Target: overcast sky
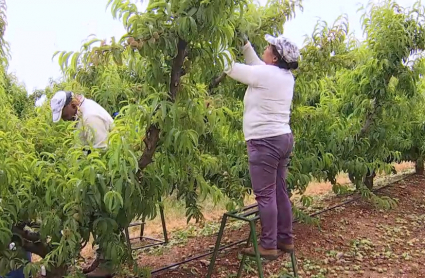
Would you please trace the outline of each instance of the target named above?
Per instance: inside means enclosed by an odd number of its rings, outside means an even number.
[[[125,32],[121,22],[113,19],[110,9],[106,9],[107,0],[7,0],[7,16],[8,26],[6,32],[6,40],[10,43],[12,59],[10,62],[9,71],[15,73],[20,81],[24,84],[30,93],[35,89],[44,89],[48,84],[50,78],[58,79],[61,75],[57,61],[52,61],[52,56],[56,50],[78,51],[83,42],[89,35],[94,34],[99,38],[121,37]],[[319,18],[326,21],[330,24],[340,15],[344,13],[348,15],[351,29],[355,31],[357,38],[362,36],[360,20],[361,13],[356,13],[361,4],[366,5],[370,0],[303,0],[304,12],[298,11],[296,18],[285,25],[285,35],[291,38],[301,47],[306,34],[311,34],[314,26]],[[397,2],[403,6],[411,6],[416,0],[398,0]],[[267,0],[260,0],[262,4]]]

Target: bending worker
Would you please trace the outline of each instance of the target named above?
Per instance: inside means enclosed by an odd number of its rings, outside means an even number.
[[[78,121],[77,128],[80,132],[80,138],[83,144],[87,146],[91,145],[95,148],[103,149],[107,149],[108,137],[109,133],[112,129],[113,125],[113,119],[105,109],[96,102],[81,95],[74,95],[72,92],[58,91],[53,97],[50,102],[53,115],[53,122],[57,122],[61,119],[65,121]],[[108,260],[105,259],[100,248],[98,248],[96,252],[97,257],[94,263],[88,268],[83,271],[90,278],[99,278],[112,277],[113,275],[107,266]]]
[[[273,37],[267,34],[265,38],[268,43],[261,60],[256,54],[250,43],[247,39],[243,49],[246,64],[236,63],[225,64],[225,73],[231,78],[244,84],[248,85],[244,98],[243,131],[247,145],[250,175],[253,189],[258,205],[262,229],[259,250],[261,257],[271,260],[277,259],[282,252],[290,252],[294,250],[292,228],[292,209],[287,190],[286,178],[290,156],[294,145],[294,141],[290,125],[290,118],[295,80],[291,71],[298,68],[299,51],[296,45],[283,36]],[[242,253],[249,256],[256,256],[253,247],[244,249]]]

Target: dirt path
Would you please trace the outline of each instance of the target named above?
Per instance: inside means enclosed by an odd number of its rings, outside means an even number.
[[[396,183],[379,193],[399,200],[399,205],[394,209],[389,211],[377,210],[368,203],[361,201],[351,203],[341,208],[320,215],[321,229],[303,224],[295,224],[294,229],[296,237],[296,248],[300,274],[303,277],[401,277],[425,277],[425,177],[414,176]],[[141,265],[148,265],[154,269],[203,252],[213,247],[215,240],[215,236],[201,237],[189,234],[181,235],[179,245],[152,250],[150,254],[139,254],[139,261]],[[161,273],[153,277],[169,278],[180,277],[205,277],[209,261],[208,257],[203,260],[197,260],[176,270]],[[238,253],[241,247],[237,247],[220,255],[216,268],[215,278],[234,277],[239,264]],[[279,277],[287,272],[288,258],[284,258],[264,264],[265,277]],[[224,236],[225,241],[232,242],[247,237],[247,229],[233,226]],[[254,262],[249,262],[243,277],[257,277]]]

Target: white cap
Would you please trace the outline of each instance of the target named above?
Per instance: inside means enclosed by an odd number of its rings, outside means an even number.
[[[289,63],[293,62],[297,62],[300,55],[300,53],[298,47],[292,42],[287,38],[282,35],[277,36],[279,37],[274,37],[268,34],[266,35],[265,36],[265,40],[270,44],[275,46],[278,52],[285,61]]]
[[[67,103],[67,92],[63,91],[59,91],[55,93],[50,102],[50,104],[52,111],[52,118],[54,123],[58,122],[61,118],[62,114],[62,111],[64,107]]]

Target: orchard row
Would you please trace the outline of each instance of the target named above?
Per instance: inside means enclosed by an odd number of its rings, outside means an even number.
[[[152,218],[156,216],[158,200],[172,194],[185,201],[188,219],[203,219],[199,201],[210,195],[215,202],[226,196],[230,198],[229,209],[242,205],[243,199],[250,190],[246,148],[242,132],[243,97],[246,88],[223,75],[223,47],[229,47],[235,59],[241,60],[242,35],[247,35],[259,53],[265,47],[264,34],[282,33],[284,23],[292,18],[301,7],[301,1],[273,0],[263,7],[246,0],[198,1],[152,1],[144,13],[128,1],[110,0],[110,7],[115,17],[120,19],[128,32],[123,38],[106,41],[94,40],[84,44],[79,52],[61,52],[56,55],[63,71],[64,79],[28,97],[12,76],[7,76],[7,48],[3,40],[0,101],[0,276],[19,266],[25,250],[43,257],[42,262],[25,265],[25,271],[35,273],[45,264],[51,277],[59,277],[73,268],[82,248],[92,236],[117,266],[129,256],[122,231],[132,220],[142,217]],[[348,19],[342,16],[332,26],[321,21],[302,47],[300,66],[296,73],[296,84],[291,123],[296,142],[288,179],[291,192],[303,193],[311,179],[331,181],[336,193],[346,189],[335,181],[340,172],[348,173],[356,188],[378,205],[389,206],[392,202],[377,197],[370,191],[375,173],[392,171],[392,163],[404,160],[417,162],[418,171],[423,171],[425,125],[423,76],[425,67],[421,54],[425,47],[424,7],[417,4],[412,8],[402,8],[390,0],[379,5],[371,5],[364,10],[363,25],[366,39],[360,42],[348,31]],[[95,100],[112,114],[118,112],[107,152],[93,149],[88,157],[76,142],[72,124],[62,123],[53,125],[47,101],[42,107],[34,107],[34,100],[43,95],[50,97],[58,89],[72,90]],[[14,251],[8,248],[11,242],[17,243]]]

